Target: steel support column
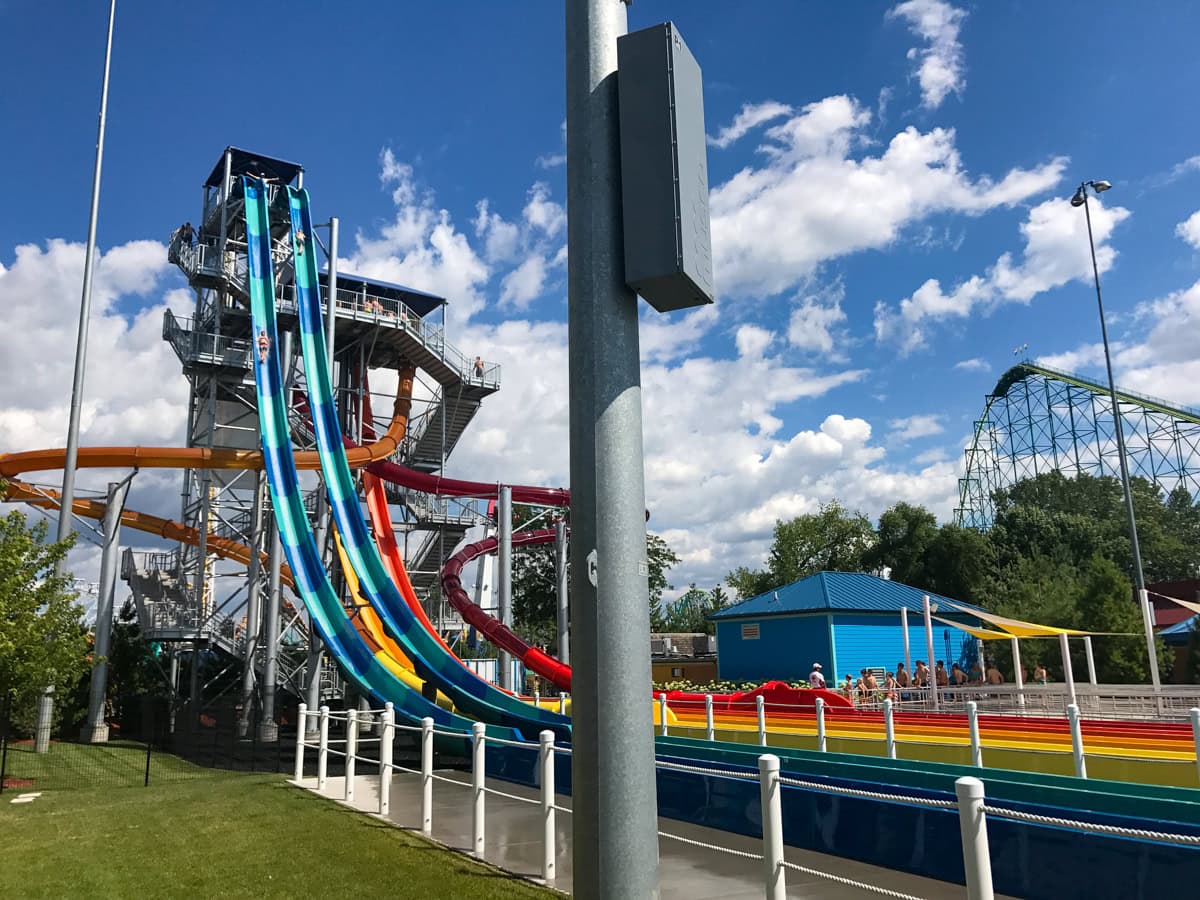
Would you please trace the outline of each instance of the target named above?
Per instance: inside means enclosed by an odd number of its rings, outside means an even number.
[[[88,743],[102,743],[108,740],[108,727],[105,721],[108,666],[107,659],[110,653],[116,581],[120,564],[119,555],[120,521],[130,481],[109,483],[103,525],[103,537],[99,589],[97,602],[93,656],[96,661],[91,676],[87,718],[81,730],[81,740]]]
[[[262,685],[262,715],[258,728],[258,739],[263,742],[274,742],[278,735],[275,706],[280,615],[280,569],[283,559],[281,539],[278,526],[273,524],[269,558],[270,584],[264,619],[264,636],[265,658]]]
[[[241,694],[241,709],[239,714],[237,730],[239,737],[245,737],[248,732],[254,701],[255,669],[255,659],[259,645],[261,608],[261,552],[266,490],[266,476],[264,470],[259,470],[256,474],[250,545],[251,557],[248,569],[247,601]]]

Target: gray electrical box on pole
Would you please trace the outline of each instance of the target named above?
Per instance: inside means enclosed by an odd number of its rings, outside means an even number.
[[[672,23],[663,23],[618,38],[618,86],[625,273],[626,283],[660,312],[705,305],[714,301],[701,69]]]

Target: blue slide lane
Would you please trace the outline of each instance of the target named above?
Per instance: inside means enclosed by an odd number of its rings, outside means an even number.
[[[430,716],[438,727],[469,733],[471,721],[437,706],[403,684],[381,663],[352,626],[324,569],[302,500],[287,423],[274,303],[274,278],[270,247],[270,227],[266,187],[261,180],[243,176],[247,230],[252,323],[255,337],[254,364],[262,448],[272,500],[282,545],[301,597],[323,641],[351,683],[380,702],[393,702],[398,721],[413,723]],[[264,332],[270,344],[263,360],[258,349],[258,336]]]
[[[540,709],[498,689],[461,666],[435,640],[412,613],[387,571],[367,528],[353,477],[349,467],[332,393],[320,301],[317,262],[313,244],[308,192],[288,187],[301,340],[309,403],[332,514],[363,594],[423,679],[436,685],[461,711],[489,724],[498,724],[520,729],[530,739],[543,729],[552,729],[559,738],[570,738],[569,719],[549,710]]]

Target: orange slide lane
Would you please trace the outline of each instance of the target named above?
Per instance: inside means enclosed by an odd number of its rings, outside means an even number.
[[[76,468],[177,468],[259,470],[263,468],[263,457],[260,451],[227,449],[120,446],[79,448]],[[399,385],[393,411],[393,417],[384,434],[373,443],[347,451],[347,457],[351,468],[361,468],[390,456],[398,449],[406,431],[412,403],[411,396],[416,368],[408,366],[399,370]],[[0,477],[11,478],[29,472],[62,469],[66,461],[66,449],[55,448],[11,453],[0,455]],[[319,455],[315,450],[294,453],[298,469],[319,470],[321,466]]]
[[[384,481],[368,471],[363,476],[363,486],[375,539],[387,571],[399,589],[406,603],[423,626],[449,654],[457,657],[442,638],[428,617],[413,588],[397,543],[388,508]]]
[[[196,546],[200,543],[200,532],[181,523],[126,509],[121,514],[121,525],[168,539]],[[60,509],[61,497],[58,492],[47,489],[40,489],[19,481],[9,481],[4,500],[15,502],[23,502],[46,509]],[[209,533],[206,548],[216,556],[249,566],[252,552],[246,545]],[[89,499],[75,499],[71,507],[75,515],[100,520],[105,516],[106,502]],[[294,581],[289,567],[285,564],[280,567],[281,581],[294,591]],[[260,561],[264,568],[268,566],[268,554],[260,552]]]

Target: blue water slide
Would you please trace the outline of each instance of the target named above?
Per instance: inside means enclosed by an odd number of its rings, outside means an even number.
[[[424,717],[432,717],[439,728],[469,733],[471,721],[437,706],[403,684],[380,661],[351,624],[325,571],[303,504],[287,421],[274,302],[274,278],[271,251],[270,223],[266,187],[262,180],[243,176],[247,233],[252,324],[255,337],[254,367],[264,463],[283,549],[294,576],[297,590],[327,648],[355,688],[381,702],[393,702],[398,721],[413,723]],[[510,730],[500,734],[515,736]]]
[[[479,678],[459,664],[417,620],[387,572],[377,548],[369,535],[347,458],[332,393],[320,303],[317,261],[311,238],[312,228],[308,192],[287,188],[291,219],[301,340],[309,403],[332,514],[343,540],[343,546],[360,583],[360,589],[422,678],[436,685],[459,710],[488,723],[512,726],[533,737],[542,729],[551,729],[561,738],[570,738],[569,719],[555,712],[535,707]]]

